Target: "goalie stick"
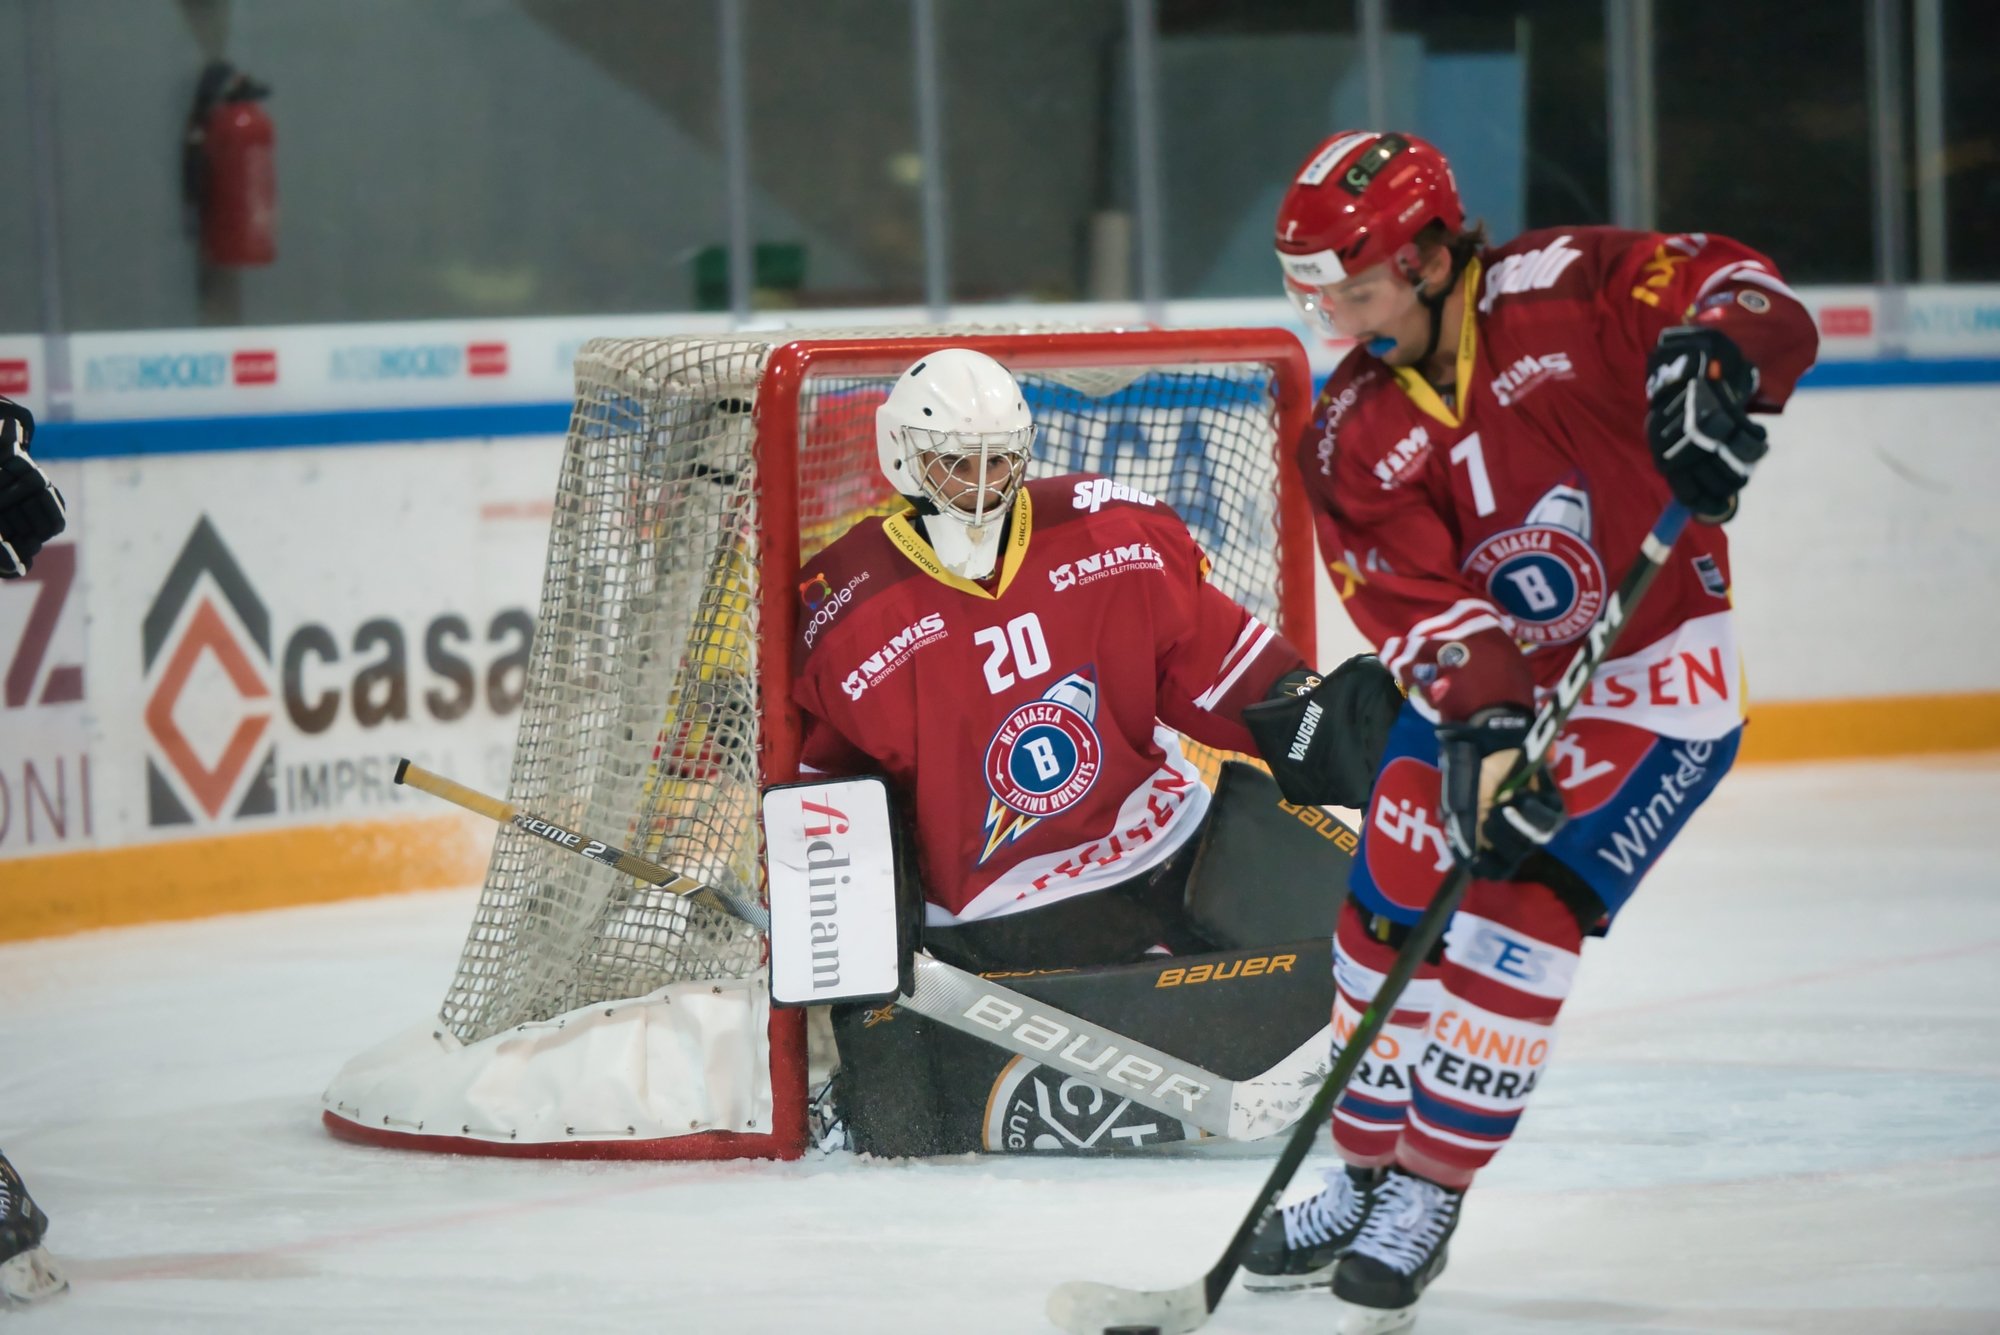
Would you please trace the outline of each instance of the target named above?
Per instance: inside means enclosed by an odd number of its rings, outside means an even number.
[[[1326,1061],[1331,1025],[1319,1030],[1262,1074],[1235,1081],[1044,1002],[919,952],[915,960],[913,991],[894,1004],[1007,1051],[1084,1080],[1116,1096],[1231,1140],[1250,1140],[1277,1133],[1292,1124]],[[593,860],[671,894],[701,897],[760,931],[769,931],[769,913],[761,906],[458,783],[404,759],[399,761],[395,780]]]
[[[1276,1205],[1416,969],[1441,936],[1471,880],[1468,868],[1460,862],[1445,876],[1305,1112],[1294,1125],[1274,1167],[1217,1262],[1200,1278],[1170,1290],[1135,1290],[1087,1280],[1068,1281],[1051,1291],[1046,1310],[1052,1323],[1073,1335],[1093,1335],[1116,1326],[1154,1327],[1163,1335],[1186,1335],[1204,1325],[1225,1293],[1260,1222]],[[1660,514],[1619,588],[1609,599],[1530,727],[1520,758],[1496,792],[1496,803],[1518,790],[1545,759],[1563,725],[1672,550],[1691,515],[1685,506],[1671,501]]]

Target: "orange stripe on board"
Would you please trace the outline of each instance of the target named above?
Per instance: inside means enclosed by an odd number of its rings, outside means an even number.
[[[415,820],[316,826],[0,861],[0,943],[95,929],[475,884],[485,875],[490,825],[454,815]],[[1930,753],[2000,750],[2000,691],[1942,695],[1754,703],[1740,756],[1746,762],[1819,761]]]
[[[1751,703],[1739,759],[1748,762],[1831,760],[2000,749],[2000,692]]]
[[[308,826],[0,862],[0,942],[61,935],[87,930],[473,884],[484,878],[490,825],[467,818],[445,816],[411,820]]]

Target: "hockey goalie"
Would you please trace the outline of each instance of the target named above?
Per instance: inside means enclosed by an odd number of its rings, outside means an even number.
[[[1206,558],[1175,511],[1146,493],[1093,474],[1026,477],[1036,423],[1017,382],[996,360],[966,348],[943,348],[920,358],[899,377],[876,416],[880,468],[905,506],[858,522],[798,572],[804,608],[795,649],[794,699],[805,717],[801,767],[806,783],[878,775],[896,808],[908,884],[918,889],[907,926],[930,957],[1031,993],[1203,1065],[1252,1074],[1326,1030],[1332,994],[1322,967],[1347,865],[1346,850],[1298,813],[1314,804],[1362,805],[1401,694],[1375,658],[1352,659],[1322,680],[1288,641],[1209,583]],[[891,1005],[835,1005],[839,1068],[813,1106],[820,1143],[882,1155],[1135,1148],[1194,1137],[1198,1130],[1082,1080]],[[1261,753],[1273,771],[1227,763],[1214,792],[1183,748],[1182,738],[1225,752]]]

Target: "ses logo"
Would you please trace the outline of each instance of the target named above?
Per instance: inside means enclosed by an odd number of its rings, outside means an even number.
[[[334,381],[350,382],[453,379],[461,376],[478,377],[506,376],[508,369],[508,345],[504,342],[476,342],[464,344],[438,342],[422,344],[357,345],[335,349],[330,357],[329,374]]]
[[[376,755],[279,766],[276,742],[280,712],[297,738],[326,733],[343,720],[362,731],[409,720],[421,711],[437,722],[454,723],[482,704],[489,715],[505,717],[520,707],[534,620],[525,608],[503,609],[480,629],[456,612],[443,612],[417,628],[387,616],[370,617],[341,632],[323,622],[305,621],[279,643],[268,607],[213,523],[204,515],[183,545],[145,616],[142,629],[149,824],[158,827],[395,801]],[[420,644],[422,665],[410,662]]]
[[[276,384],[279,378],[278,355],[274,349],[170,354],[117,354],[88,359],[85,368],[85,388],[91,392],[114,393],[171,391]]]
[[[24,396],[30,392],[30,364],[24,359],[0,359],[0,393],[13,397]]]

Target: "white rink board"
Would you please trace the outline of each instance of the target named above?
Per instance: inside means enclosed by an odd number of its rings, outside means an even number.
[[[1730,524],[1733,588],[1751,702],[2000,690],[2000,530],[2000,447],[1996,447],[2000,385],[1803,389],[1781,415],[1765,420],[1773,447],[1744,494],[1740,516]],[[1323,580],[1319,602],[1322,663],[1367,648]]]
[[[436,808],[390,783],[396,756],[408,756],[469,783],[504,788],[545,553],[560,442],[537,438],[90,459],[53,470],[72,501],[74,582],[59,601],[46,583],[12,582],[0,592],[0,648],[11,665],[27,664],[25,697],[3,713],[7,742],[0,760],[0,858],[413,813],[436,816]],[[72,810],[61,838],[40,803],[38,828],[26,824],[27,768],[41,789],[54,783],[59,766]],[[83,697],[49,702],[57,672],[80,669]],[[37,606],[59,606],[52,629],[29,635]]]

